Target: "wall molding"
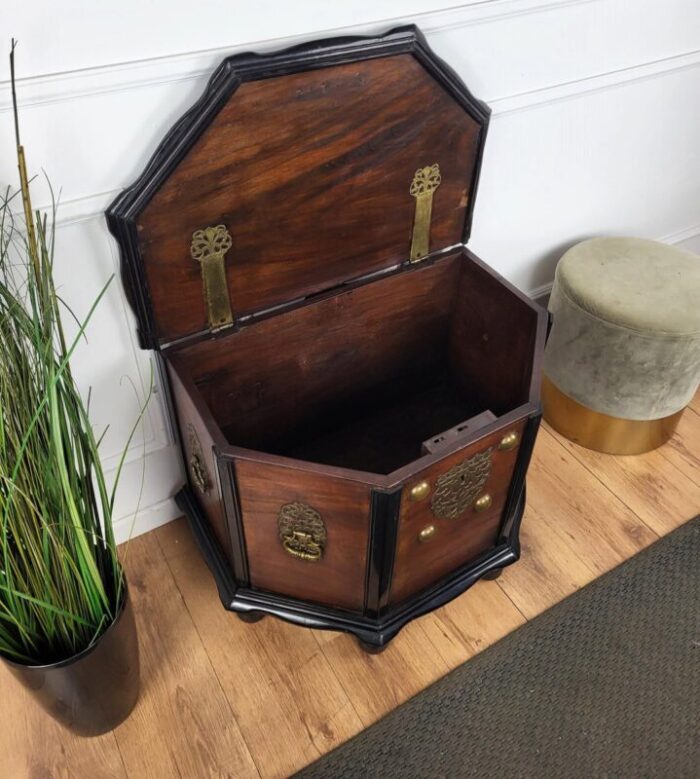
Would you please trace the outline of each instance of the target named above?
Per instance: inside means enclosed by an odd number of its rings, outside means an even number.
[[[178,518],[181,514],[177,507],[173,497],[139,509],[136,513],[123,516],[114,520],[113,524],[116,542],[120,544],[152,530]]]
[[[659,242],[671,245],[676,245],[688,242],[700,237],[700,224],[695,224],[686,228],[655,239]],[[535,300],[550,294],[553,286],[553,279],[545,284],[540,285],[525,292],[529,297]]]
[[[660,242],[674,245],[687,242],[696,238],[700,237],[700,224],[696,224],[667,235],[658,239]]]
[[[695,68],[700,64],[700,48],[683,53],[589,76],[495,99],[487,100],[495,117],[541,107],[572,98],[576,98],[634,83],[664,76]]]
[[[587,96],[593,93],[621,87],[641,81],[663,77],[700,66],[700,49],[677,55],[643,63],[617,70],[613,70],[571,81],[558,83],[538,89],[486,101],[492,109],[492,122],[502,116],[547,106],[560,101]],[[102,217],[107,207],[122,190],[120,188],[59,202],[57,213],[57,226],[66,226]],[[50,206],[44,204],[39,210],[49,211]],[[590,2],[593,0],[572,0],[576,2]]]
[[[52,103],[68,101],[118,91],[130,90],[199,79],[206,79],[223,57],[245,51],[267,51],[297,44],[315,38],[329,37],[340,34],[362,34],[410,23],[417,24],[428,35],[514,17],[548,12],[579,5],[597,3],[602,0],[482,0],[477,2],[448,7],[418,14],[382,18],[358,25],[342,26],[310,31],[303,35],[294,35],[248,41],[241,44],[129,61],[68,71],[49,73],[17,79],[18,99],[23,110]],[[0,82],[0,114],[12,109],[8,79]]]

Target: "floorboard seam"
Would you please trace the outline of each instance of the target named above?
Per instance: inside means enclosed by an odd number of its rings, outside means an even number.
[[[696,481],[678,469],[672,459],[668,456],[667,451],[663,445],[658,451],[665,460],[676,467],[676,471],[693,483],[700,486],[700,481]],[[683,414],[691,414],[700,419],[700,412],[698,412],[691,406],[687,406]],[[683,456],[675,450],[679,456]],[[678,435],[677,432],[674,437]]]
[[[655,529],[650,526],[632,507],[627,504],[623,498],[616,493],[604,482],[599,477],[582,459],[578,457],[574,451],[570,450],[560,441],[545,428],[544,431],[563,451],[571,455],[576,461],[581,466],[603,486],[605,490],[609,493],[632,513],[639,522],[643,525],[658,539],[673,531],[671,529],[661,534]]]
[[[371,723],[367,724],[354,705],[348,691],[336,671],[331,659],[325,651],[324,644],[318,638],[314,630],[313,633],[313,637],[316,642],[330,669],[343,692],[349,704],[356,715],[359,721],[363,726],[363,730],[367,728]]]
[[[263,774],[255,758],[234,711],[230,700],[224,688],[208,650],[207,646],[200,632],[184,595],[180,587],[176,577],[171,567],[170,562],[160,542],[156,531],[154,535],[156,543],[161,554],[175,586],[182,600],[183,605],[203,649],[213,675],[229,708],[230,713],[257,773],[260,778],[263,779]]]

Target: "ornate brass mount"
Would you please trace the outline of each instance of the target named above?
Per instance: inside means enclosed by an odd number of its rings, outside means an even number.
[[[438,163],[418,169],[415,173],[410,189],[410,195],[416,199],[415,211],[410,258],[410,262],[418,262],[429,254],[429,244],[433,194],[442,181]]]
[[[320,513],[310,506],[300,502],[294,502],[282,506],[279,511],[278,518],[279,537],[283,547],[289,554],[304,560],[317,561],[322,558],[327,540],[327,532]]]
[[[207,300],[209,325],[211,330],[216,330],[231,324],[233,321],[225,269],[225,255],[232,245],[232,238],[223,224],[198,230],[193,233],[190,252],[192,259],[200,263],[206,302]]]
[[[205,494],[209,491],[210,485],[208,476],[204,461],[200,441],[193,426],[190,422],[187,427],[188,439],[188,447],[190,452],[189,463],[189,469],[193,485],[198,489],[200,493]]]
[[[488,479],[491,469],[491,460],[492,447],[458,464],[436,479],[436,487],[431,500],[431,508],[434,515],[441,519],[453,519],[459,516],[474,502]],[[481,510],[488,507],[481,505]]]

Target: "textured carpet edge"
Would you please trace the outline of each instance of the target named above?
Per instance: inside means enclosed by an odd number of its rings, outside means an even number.
[[[628,576],[629,572],[657,562],[682,537],[700,536],[700,515],[688,520],[634,555],[565,597],[526,623],[507,634],[496,642],[458,666],[357,734],[296,774],[298,778],[320,776],[333,778],[344,776],[378,776],[368,765],[364,771],[357,765],[351,773],[337,772],[339,761],[366,743],[368,747],[373,734],[390,729],[393,724],[399,721],[428,698],[443,695],[468,668],[469,676],[488,685],[490,679],[482,673],[509,653],[513,643],[523,644],[527,642],[531,634],[546,632],[565,615],[576,610],[578,601],[595,599],[599,592],[611,587]],[[437,771],[429,776],[472,776],[458,770],[449,774],[442,774]],[[516,771],[513,776],[530,776]],[[395,776],[409,776],[409,773],[400,773]]]

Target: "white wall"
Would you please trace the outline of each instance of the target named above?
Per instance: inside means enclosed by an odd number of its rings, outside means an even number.
[[[4,0],[0,17],[0,41],[21,40],[17,55],[23,139],[32,171],[46,170],[55,186],[62,187],[57,272],[68,302],[84,314],[101,285],[117,268],[117,254],[101,214],[116,193],[139,173],[166,129],[198,96],[211,70],[225,54],[242,50],[268,50],[312,38],[350,32],[379,32],[401,22],[417,22],[437,52],[453,65],[477,96],[491,104],[493,114],[470,247],[528,293],[546,291],[562,249],[592,234],[636,234],[700,249],[700,4],[695,0],[487,0],[450,5],[449,0],[312,0],[285,3],[268,0],[148,1]],[[95,426],[111,425],[105,444],[106,466],[112,472],[138,405],[129,381],[143,388],[149,374],[149,355],[137,350],[132,320],[117,280],[91,326],[89,343],[81,346],[74,363],[81,385],[92,388]],[[145,462],[145,481],[135,528],[140,533],[177,515],[170,497],[182,479],[178,456],[157,395],[130,452],[118,506],[120,538],[126,536],[139,495],[140,476]],[[15,182],[7,61],[0,68],[0,185]],[[38,181],[33,192],[37,206],[49,202],[45,186]]]

